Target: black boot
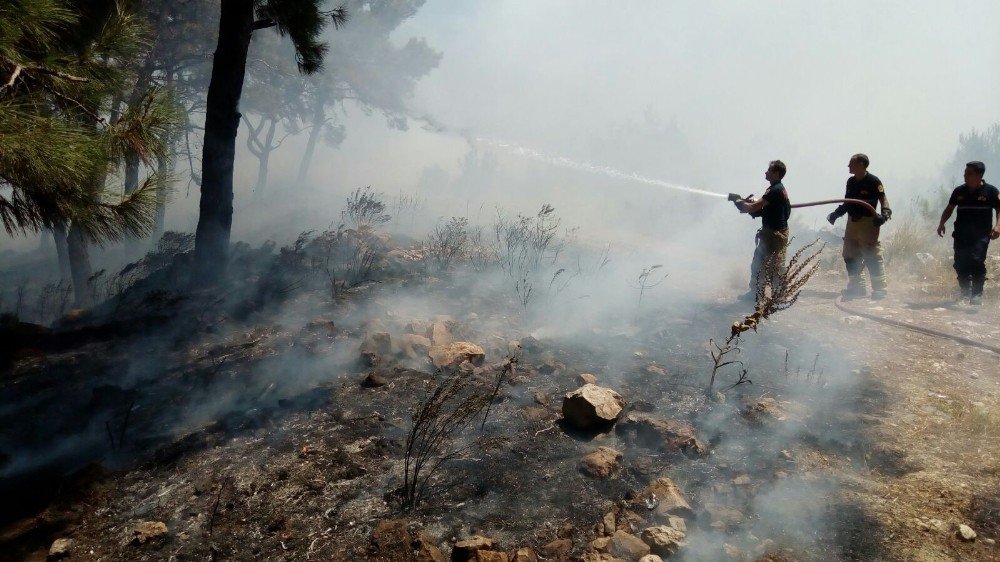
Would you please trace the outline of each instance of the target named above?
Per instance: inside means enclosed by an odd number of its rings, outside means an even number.
[[[972,282],[970,276],[959,276],[958,281],[960,289],[960,296],[959,301],[964,302],[970,299]]]
[[[982,297],[984,284],[986,279],[985,275],[974,275],[971,280],[970,304],[975,305],[982,305]]]

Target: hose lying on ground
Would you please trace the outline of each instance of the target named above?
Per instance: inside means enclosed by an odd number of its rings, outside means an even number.
[[[878,322],[932,336],[952,340],[965,345],[989,351],[1000,355],[1000,347],[994,346],[968,338],[933,329],[918,325],[883,317],[855,309],[851,308],[844,304],[842,296],[838,296],[835,301],[835,305],[842,311]]]

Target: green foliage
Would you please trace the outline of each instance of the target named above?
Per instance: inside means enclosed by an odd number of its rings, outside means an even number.
[[[0,30],[18,30],[0,35],[0,133],[5,140],[0,147],[0,217],[7,233],[24,232],[54,225],[78,224],[92,240],[113,240],[150,231],[156,206],[153,192],[166,178],[150,176],[139,190],[124,197],[105,181],[121,164],[127,153],[135,154],[147,165],[164,156],[166,130],[180,118],[167,93],[153,89],[116,115],[112,106],[134,82],[133,67],[142,49],[147,48],[148,27],[119,1],[79,2],[79,13],[71,10],[76,4],[44,0],[16,0],[0,9]]]

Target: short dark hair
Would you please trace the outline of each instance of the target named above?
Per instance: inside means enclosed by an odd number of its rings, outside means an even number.
[[[850,162],[859,162],[863,164],[866,169],[869,166],[870,162],[868,156],[862,153],[858,153],[851,156]]]
[[[787,171],[786,165],[782,161],[778,160],[774,160],[769,163],[768,171],[777,172],[779,179],[783,179]]]
[[[971,168],[977,172],[981,176],[985,174],[985,164],[980,161],[971,161],[966,164],[966,168]]]

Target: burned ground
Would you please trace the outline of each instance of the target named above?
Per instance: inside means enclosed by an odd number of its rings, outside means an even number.
[[[692,505],[685,545],[676,555],[685,560],[985,560],[997,557],[997,378],[995,355],[845,315],[830,300],[842,278],[822,271],[797,304],[742,340],[751,383],[736,386],[731,372],[707,395],[707,339],[720,336],[747,311],[726,296],[626,310],[572,331],[558,330],[559,308],[533,311],[472,273],[432,273],[403,257],[378,280],[339,287],[275,276],[272,263],[258,255],[225,300],[194,292],[75,320],[20,340],[3,378],[3,512],[0,551],[5,559],[43,560],[54,538],[72,538],[71,559],[136,560],[190,559],[331,560],[410,559],[409,545],[395,552],[371,537],[381,521],[402,518],[446,554],[455,542],[476,534],[492,537],[506,552],[523,546],[569,560],[593,554],[607,514],[637,535],[657,518],[642,490],[660,477],[669,477]],[[463,375],[491,379],[510,355],[519,361],[495,398],[485,424],[469,424],[459,439],[490,441],[447,463],[433,493],[414,512],[402,513],[398,500],[404,451],[414,409],[441,378],[422,353],[402,348],[409,335],[472,342],[483,347],[487,362]],[[581,433],[562,421],[562,396],[580,386],[582,372],[621,394],[627,404],[616,427]],[[996,311],[919,306],[929,299],[900,290],[889,302],[857,306],[915,321],[936,321],[989,338],[997,323]],[[602,445],[623,452],[622,467],[605,480],[582,473],[580,458]],[[374,357],[359,352],[371,333],[388,333],[393,346]],[[980,535],[965,543],[954,534],[964,522]],[[165,531],[151,527],[136,533],[141,522],[163,522]],[[551,545],[569,539],[568,554]]]

